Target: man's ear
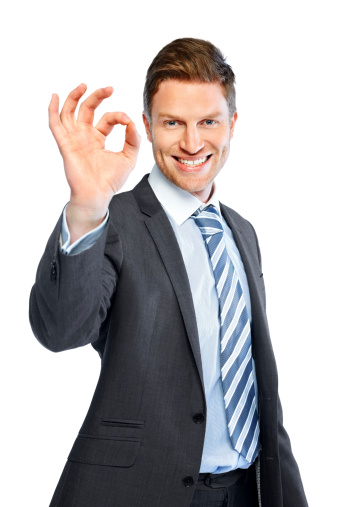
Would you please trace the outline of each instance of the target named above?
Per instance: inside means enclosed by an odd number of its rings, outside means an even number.
[[[235,126],[238,116],[237,112],[235,112],[233,116],[231,121],[230,134],[230,139],[232,139],[233,138]]]
[[[144,111],[142,117],[143,117],[143,121],[144,123],[147,136],[148,141],[152,143],[152,135],[150,125],[148,119],[145,114]]]

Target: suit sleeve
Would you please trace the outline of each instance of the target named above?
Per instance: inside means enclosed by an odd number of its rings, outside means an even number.
[[[278,434],[279,460],[281,476],[283,499],[283,507],[308,507],[308,505],[305,494],[298,466],[293,454],[289,437],[283,425],[283,414],[281,402],[278,395],[277,408]],[[262,269],[261,253],[257,236],[255,231],[251,224],[256,240],[258,258],[261,269]]]
[[[290,440],[288,435],[283,425],[283,414],[280,399],[278,396],[278,429],[279,451],[283,498],[283,507],[308,507],[308,505],[305,494],[298,466],[292,452]]]
[[[105,326],[112,298],[118,281],[118,274],[122,264],[122,250],[119,237],[110,218],[106,227],[94,245],[78,254],[74,255],[66,255],[61,252],[59,246],[62,218],[62,213],[49,239],[44,253],[39,263],[35,283],[30,293],[29,316],[31,325],[34,335],[43,346],[52,351],[57,352],[83,346],[90,343],[95,346],[96,341],[101,340],[100,333]]]

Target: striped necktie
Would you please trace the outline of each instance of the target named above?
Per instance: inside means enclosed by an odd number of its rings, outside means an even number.
[[[230,438],[234,449],[239,453],[249,462],[253,462],[257,455],[259,439],[259,427],[253,373],[251,345],[251,335],[250,322],[244,299],[243,291],[232,262],[226,250],[223,227],[219,213],[214,206],[208,206],[202,211],[197,210],[192,216],[201,232],[211,261],[219,303],[220,321],[221,367],[222,382],[226,414]]]

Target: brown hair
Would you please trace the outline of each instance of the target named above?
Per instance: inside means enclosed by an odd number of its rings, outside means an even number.
[[[219,81],[223,86],[225,91],[225,95],[228,105],[230,118],[236,111],[235,76],[230,65],[228,65],[221,51],[208,41],[192,38],[181,38],[173,41],[160,50],[152,62],[147,72],[143,96],[144,108],[144,112],[150,122],[151,112],[152,100],[159,88],[161,82],[170,79],[174,79],[182,81],[209,82]]]

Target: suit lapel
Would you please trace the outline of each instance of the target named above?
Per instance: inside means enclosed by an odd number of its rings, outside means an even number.
[[[277,370],[272,348],[266,315],[263,292],[263,285],[261,282],[261,269],[256,252],[257,245],[249,241],[249,236],[243,232],[234,215],[226,206],[221,205],[221,212],[227,222],[233,233],[234,238],[242,259],[248,282],[250,295],[252,314],[252,351],[256,366],[256,372],[259,392],[261,399],[271,400],[276,399],[278,390]]]
[[[259,317],[264,311],[262,292],[259,281],[261,273],[261,269],[257,257],[252,254],[252,245],[250,245],[246,237],[243,233],[232,214],[229,211],[227,207],[222,204],[220,205],[222,214],[232,231],[234,239],[241,256],[248,282],[252,311],[252,323],[253,335],[254,333],[255,327]]]
[[[151,188],[148,182],[148,176],[147,174],[134,189],[133,193],[142,213],[145,215],[145,224],[156,246],[170,279],[178,301],[195,361],[197,366],[202,385],[203,387],[203,375],[198,332],[194,306],[189,281],[181,252],[176,237],[169,220],[166,214]]]
[[[166,214],[151,188],[148,182],[147,174],[133,190],[134,196],[144,217],[145,224],[156,246],[175,291],[199,374],[203,386],[203,375],[198,333],[194,306],[189,282],[183,259],[174,231]],[[236,219],[226,206],[220,204],[222,214],[231,229],[243,262],[249,286],[252,310],[252,321],[253,335],[255,325],[264,309],[259,279],[261,272],[257,257],[252,254],[252,247],[243,233]],[[252,347],[255,348],[255,342]]]

